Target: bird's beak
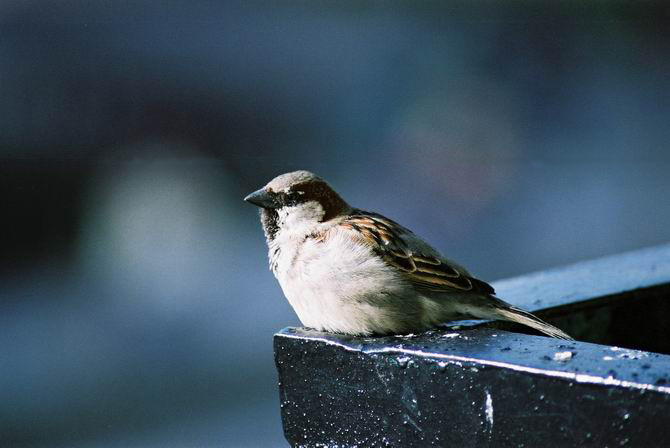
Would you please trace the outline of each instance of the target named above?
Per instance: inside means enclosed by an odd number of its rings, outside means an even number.
[[[248,195],[244,199],[245,201],[262,208],[277,208],[277,203],[274,195],[270,193],[264,188],[262,188]]]

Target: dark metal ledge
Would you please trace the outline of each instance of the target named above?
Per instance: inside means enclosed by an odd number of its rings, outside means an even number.
[[[670,446],[670,355],[584,342],[570,342],[506,331],[494,324],[465,323],[418,335],[375,338],[357,338],[289,327],[275,336],[275,355],[279,374],[282,416],[286,438],[294,447],[411,446],[515,446]],[[662,246],[496,283],[501,298],[536,311],[584,341],[624,341],[623,346],[669,352],[667,309],[670,298],[670,246]]]

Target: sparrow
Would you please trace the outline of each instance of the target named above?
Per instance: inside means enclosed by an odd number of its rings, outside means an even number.
[[[244,200],[259,207],[262,226],[267,241],[270,269],[280,284],[283,292],[304,326],[323,331],[356,335],[376,335],[405,334],[429,330],[449,321],[468,319],[493,319],[517,322],[556,338],[572,339],[569,335],[535,316],[496,297],[493,286],[474,277],[462,266],[446,258],[407,228],[379,214],[354,208],[342,199],[323,179],[308,171],[295,171],[275,177],[264,187],[248,195]]]

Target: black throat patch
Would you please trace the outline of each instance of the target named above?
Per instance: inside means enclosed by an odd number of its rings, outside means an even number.
[[[278,212],[274,209],[270,209],[260,208],[260,214],[262,226],[267,240],[269,242],[273,241],[279,229],[278,224]]]

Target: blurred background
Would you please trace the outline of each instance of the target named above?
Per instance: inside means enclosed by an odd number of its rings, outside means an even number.
[[[665,2],[583,2],[237,1],[66,1],[6,0],[0,3],[0,390],[0,445],[17,447],[284,446],[271,344],[273,332],[298,322],[267,267],[265,243],[255,209],[241,199],[281,172],[304,168],[326,177],[350,203],[394,217],[487,281],[669,241],[670,226],[670,125],[670,10]]]

